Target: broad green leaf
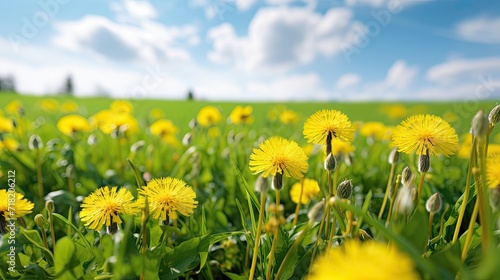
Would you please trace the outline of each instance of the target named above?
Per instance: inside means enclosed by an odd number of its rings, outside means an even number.
[[[84,271],[81,265],[75,255],[75,245],[70,238],[65,236],[59,239],[56,244],[55,259],[55,268],[56,278],[62,280],[71,280],[78,279],[84,275]]]
[[[210,239],[206,234],[205,236],[194,238],[183,242],[176,247],[172,250],[168,250],[161,264],[163,271],[160,271],[161,279],[174,279],[178,277],[184,273],[193,262],[197,259],[198,255],[202,252],[207,252],[210,244]]]
[[[224,272],[224,275],[228,277],[229,279],[234,280],[247,280],[248,278],[249,277],[242,276],[232,273],[228,272]]]

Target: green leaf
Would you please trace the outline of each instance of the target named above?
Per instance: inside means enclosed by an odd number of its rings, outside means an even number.
[[[427,231],[429,220],[429,214],[420,206],[415,212],[408,222],[404,227],[401,233],[400,233],[402,237],[406,238],[414,247],[423,250],[428,241],[426,240],[427,236]]]
[[[79,229],[77,228],[64,217],[56,213],[52,213],[53,217],[55,217],[59,219],[71,227],[72,227],[82,240],[84,240],[86,246],[90,253],[91,252],[95,257],[95,254],[93,250],[93,247],[89,242],[83,235]]]
[[[259,206],[259,202],[253,190],[248,184],[245,178],[239,169],[236,165],[234,161],[231,160],[231,164],[234,170],[238,176],[242,184],[239,185],[241,185],[245,188],[244,189],[249,195],[253,204],[258,208]]]
[[[134,163],[128,158],[126,159],[129,164],[129,165],[132,169],[133,170],[136,181],[137,187],[139,188],[146,185],[143,179],[140,171]]]
[[[201,227],[201,231],[202,235],[206,235],[208,232],[206,225],[206,220],[204,207],[202,207]],[[208,258],[208,249],[207,252],[200,252],[200,267],[198,271],[197,272],[198,275],[205,265]]]
[[[56,244],[55,259],[55,266],[56,278],[62,280],[66,279],[71,280],[78,279],[84,275],[84,271],[81,265],[75,255],[75,245],[70,238],[65,236],[58,240]]]
[[[174,279],[183,274],[188,268],[196,259],[201,252],[207,252],[210,244],[210,239],[206,234],[205,236],[194,238],[183,242],[172,250],[167,250],[167,254],[162,262],[163,271],[160,270],[161,279]]]
[[[448,275],[447,278],[452,279],[459,272],[462,267],[461,256],[461,251],[459,243],[455,243],[454,245],[450,245],[439,251],[430,256],[429,259],[432,263],[436,264],[439,266],[442,273]],[[460,273],[463,274],[463,271]]]
[[[224,272],[224,276],[225,274],[229,279],[234,280],[247,280],[248,278],[244,276],[242,276],[232,273],[228,272]]]

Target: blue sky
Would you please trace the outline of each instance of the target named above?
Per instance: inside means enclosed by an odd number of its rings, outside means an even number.
[[[198,98],[213,100],[451,100],[500,99],[500,4],[495,1],[427,1],[377,0],[177,0],[151,1],[124,0],[110,1],[40,0],[36,1],[2,1],[0,23],[0,75],[14,75],[19,91],[37,94],[55,93],[61,89],[65,77],[72,74],[77,95],[86,96],[104,92],[119,98],[184,98],[188,89],[192,89]]]

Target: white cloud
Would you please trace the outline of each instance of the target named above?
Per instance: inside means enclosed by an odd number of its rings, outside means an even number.
[[[351,87],[357,85],[361,82],[361,78],[358,74],[352,73],[348,73],[350,74],[345,74],[341,76],[338,80],[336,84],[336,88],[340,90]]]
[[[236,0],[236,5],[239,11],[245,11],[251,8],[257,1],[258,0]]]
[[[111,9],[117,14],[118,18],[122,21],[149,20],[154,19],[158,17],[158,13],[157,11],[150,2],[146,1],[129,0],[125,0],[122,2],[114,2],[110,4]]]
[[[235,9],[235,5],[238,9],[243,10],[249,9],[255,2],[257,0],[236,0],[236,3],[234,2],[235,0],[189,0],[189,3],[191,6],[196,8],[199,7],[203,8],[206,18],[210,19],[214,19],[216,16],[220,19],[224,19],[225,14],[229,12],[233,12]]]
[[[397,60],[391,67],[388,71],[386,78],[384,83],[386,87],[395,89],[400,90],[404,90],[408,88],[413,81],[417,74],[419,70],[415,67],[411,67],[407,66],[406,62],[402,60]]]
[[[184,49],[175,45],[184,41],[188,44],[197,40],[197,29],[193,26],[189,25],[178,27],[177,26],[169,27],[153,21],[142,21],[139,25],[134,25],[123,23],[118,23],[104,17],[95,15],[88,15],[79,20],[72,21],[58,22],[54,24],[57,34],[53,37],[52,42],[57,46],[64,49],[76,52],[85,52],[92,53],[110,60],[119,61],[125,61],[144,60],[150,63],[155,63],[159,61],[173,61],[178,60],[185,61],[190,59],[189,53]]]
[[[280,72],[287,71],[296,66],[309,63],[319,55],[333,56],[341,51],[343,47],[357,43],[363,35],[363,24],[352,20],[352,12],[348,9],[341,8],[331,9],[324,15],[302,8],[281,6],[261,8],[250,22],[247,35],[238,37],[228,23],[212,28],[209,32],[209,38],[213,43],[213,49],[207,53],[212,62],[221,63],[233,62],[238,68],[249,71]]]
[[[348,6],[367,6],[377,8],[382,8],[384,7],[397,11],[405,7],[417,4],[420,4],[435,1],[433,0],[346,0],[344,1],[347,7]]]
[[[457,25],[456,30],[461,39],[468,41],[481,43],[498,44],[500,43],[500,17],[495,18],[482,17],[468,20],[462,22]]]
[[[345,0],[345,4],[349,6],[360,5],[366,5],[374,7],[380,7],[387,3],[389,1],[387,0]]]
[[[433,66],[427,71],[426,76],[429,81],[441,84],[447,84],[459,82],[465,80],[477,80],[481,76],[485,76],[500,73],[500,57],[485,57],[487,58],[471,59],[455,59]]]

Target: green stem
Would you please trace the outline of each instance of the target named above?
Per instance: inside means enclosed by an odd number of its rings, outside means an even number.
[[[424,247],[424,254],[426,253],[429,242],[430,236],[431,236],[433,221],[435,213],[434,212],[430,212],[429,215],[429,219],[427,235],[426,241]]]
[[[42,170],[41,162],[40,149],[37,149],[36,152],[36,159],[37,177],[37,182],[39,198],[42,199],[43,199],[44,195],[43,183]]]
[[[479,208],[478,205],[479,205],[476,201],[470,220],[465,241],[463,247],[461,257],[462,263],[465,262],[466,256],[467,258],[467,253],[471,242],[473,233],[474,231],[474,227],[475,221],[477,217]]]
[[[385,208],[388,198],[391,188],[392,182],[394,175],[396,164],[395,162],[391,164],[390,174],[389,175],[389,179],[387,183],[385,194],[383,200],[382,205],[379,212],[378,217],[379,221],[381,219],[384,212]]]
[[[308,223],[299,236],[294,242],[285,256],[279,268],[275,279],[281,279],[281,276],[283,272],[285,266],[288,262],[291,257],[296,253],[297,248],[301,243],[312,224],[313,223]]]
[[[467,204],[469,199],[470,191],[470,184],[472,176],[472,168],[475,164],[476,159],[475,154],[476,156],[475,149],[476,151],[477,142],[475,137],[473,137],[472,145],[469,158],[469,164],[467,173],[467,177],[465,186],[465,190],[459,214],[452,241],[452,243],[454,243],[458,240],[458,236],[465,212]]]
[[[249,280],[253,280],[254,277],[257,260],[259,244],[260,244],[260,240],[262,224],[263,219],[264,215],[264,211],[266,195],[265,190],[262,190],[261,193],[260,205],[258,222],[257,229],[255,234],[255,238],[254,245],[252,261],[250,273]]]
[[[275,229],[273,234],[274,234],[272,245],[268,262],[266,275],[266,279],[271,279],[272,267],[274,260],[274,255],[277,243],[278,234],[278,230],[279,226]],[[280,193],[280,189],[276,189],[276,215],[275,213],[277,220],[279,217]]]
[[[51,235],[52,245],[53,253],[55,253],[56,248],[55,233],[53,223],[53,214],[54,213],[48,212],[49,224]]]
[[[478,151],[479,149],[479,160],[480,184],[477,186],[478,192],[479,213],[482,228],[482,232],[481,236],[482,242],[483,253],[484,255],[489,248],[490,250],[489,246],[492,242],[491,234],[492,214],[491,208],[489,205],[489,197],[488,188],[486,184],[486,157],[484,153],[486,150],[485,144],[486,144],[485,138],[483,135],[479,140]]]
[[[421,176],[420,176],[417,194],[417,196],[415,204],[417,207],[420,200],[422,189],[426,173],[427,172],[421,172]]]
[[[397,193],[399,190],[401,178],[402,177],[399,173],[396,179],[396,182],[393,193],[391,199],[390,203],[388,216],[386,221],[386,225],[388,225],[391,219],[393,210],[394,202],[397,195]]]

